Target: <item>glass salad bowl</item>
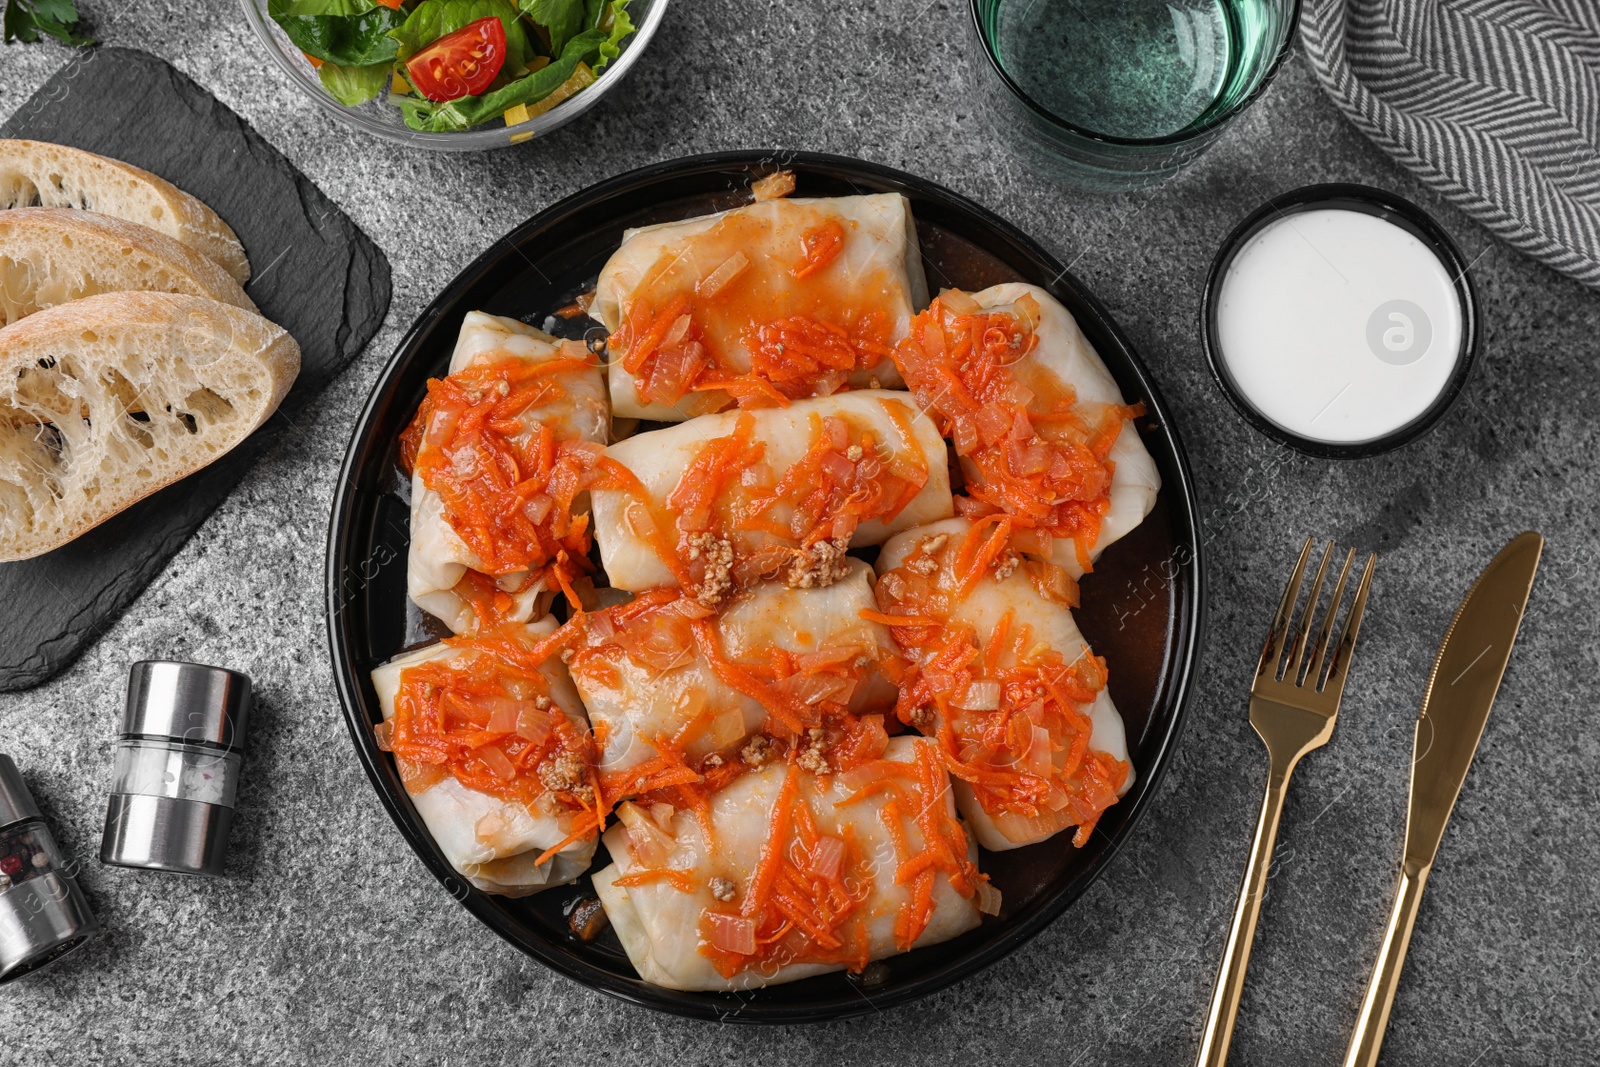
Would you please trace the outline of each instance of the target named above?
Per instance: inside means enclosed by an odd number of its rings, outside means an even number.
[[[339,103],[323,86],[312,64],[268,15],[268,0],[240,0],[245,16],[270,57],[296,87],[319,108],[351,126],[390,141],[436,151],[481,151],[511,145],[550,133],[592,108],[626,75],[650,43],[665,14],[669,0],[630,0],[627,10],[637,30],[622,42],[620,55],[605,66],[596,82],[545,112],[510,127],[499,116],[476,128],[445,132],[420,132],[407,127],[401,109],[382,96],[354,107]]]

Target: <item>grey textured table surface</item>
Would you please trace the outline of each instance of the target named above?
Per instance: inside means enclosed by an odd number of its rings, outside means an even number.
[[[153,50],[207,86],[296,162],[388,252],[395,274],[390,321],[363,357],[314,405],[300,435],[275,449],[116,625],[60,680],[32,692],[0,696],[0,746],[22,764],[67,847],[86,859],[82,881],[109,934],[56,969],[0,992],[0,1063],[423,1062],[1176,1064],[1192,1059],[1266,768],[1244,708],[1253,650],[1294,547],[1311,531],[1380,550],[1383,559],[1335,741],[1304,763],[1291,794],[1234,1046],[1233,1064],[1328,1064],[1341,1055],[1381,930],[1401,838],[1412,721],[1435,646],[1470,579],[1504,539],[1531,526],[1549,538],[1546,561],[1511,669],[1427,891],[1385,1049],[1385,1063],[1451,1065],[1600,1061],[1600,739],[1591,724],[1597,693],[1600,297],[1511,252],[1410,178],[1341,119],[1298,58],[1200,166],[1152,191],[1102,199],[1066,192],[1029,175],[980,124],[967,93],[964,0],[778,3],[678,0],[650,53],[590,120],[516,149],[469,157],[409,153],[333,126],[266,64],[233,6],[87,0],[103,41]],[[721,1028],[659,1016],[591,993],[505,947],[427,876],[380,807],[351,751],[327,667],[322,609],[323,542],[335,473],[359,404],[410,320],[448,279],[496,237],[553,200],[624,169],[693,152],[764,145],[848,153],[917,172],[977,200],[1032,232],[1100,294],[1143,353],[1174,411],[1198,478],[1212,578],[1207,651],[1182,742],[1150,813],[1106,875],[1053,928],[1014,955],[940,995],[878,1016],[805,1030]],[[1462,399],[1432,435],[1395,455],[1341,465],[1284,454],[1240,422],[1207,375],[1195,327],[1203,272],[1226,231],[1266,197],[1308,182],[1358,180],[1398,191],[1434,211],[1472,260],[1486,327],[1478,368]],[[262,702],[245,771],[228,881],[171,880],[100,867],[94,857],[126,666],[142,657],[194,658],[247,670]],[[61,47],[0,48],[0,114],[9,114],[66,59]]]

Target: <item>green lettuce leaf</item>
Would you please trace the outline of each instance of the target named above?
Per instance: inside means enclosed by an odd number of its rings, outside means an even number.
[[[510,77],[520,76],[525,69],[532,52],[516,8],[509,0],[424,0],[401,25],[389,33],[397,45],[399,58],[403,61],[439,39],[485,17],[496,16],[502,23],[507,37],[507,55],[504,69]]]
[[[635,30],[625,11],[627,0],[611,0],[606,5],[601,25],[570,38],[559,57],[538,71],[480,96],[467,96],[443,104],[404,96],[391,97],[401,108],[408,127],[421,132],[444,132],[467,129],[498,117],[506,110],[519,104],[533,104],[545,98],[569,78],[580,62],[586,62],[596,71],[619,53],[621,41]]]
[[[637,29],[626,10],[629,0],[613,0],[604,6],[602,18],[596,28],[607,35],[598,45],[596,58],[590,64],[597,73],[608,63],[619,56],[622,42]]]
[[[587,14],[585,0],[518,0],[519,11],[533,22],[545,28],[550,38],[552,56],[562,55],[568,42],[589,26],[586,18]]]
[[[399,11],[378,5],[371,0],[269,0],[268,13],[300,50],[323,61],[343,66],[360,67],[392,62],[397,47],[388,32],[403,23],[405,17]]]
[[[0,19],[0,35],[7,44],[17,40],[26,43],[37,42],[41,32],[69,45],[84,46],[95,44],[94,39],[83,33],[78,13],[72,0],[0,0],[4,5],[3,19]]]
[[[318,70],[320,81],[329,94],[344,105],[354,107],[373,99],[382,92],[390,76],[391,66],[387,63],[358,67],[344,66],[332,63],[324,63]]]

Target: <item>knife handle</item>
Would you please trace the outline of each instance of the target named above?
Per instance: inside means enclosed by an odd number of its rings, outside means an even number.
[[[1252,848],[1213,991],[1196,1067],[1222,1067],[1226,1063],[1272,856],[1289,776],[1298,757],[1288,760],[1273,759]]]
[[[1424,866],[1416,869],[1402,868],[1391,914],[1344,1063],[1344,1067],[1373,1067],[1377,1062],[1424,887],[1431,868]]]

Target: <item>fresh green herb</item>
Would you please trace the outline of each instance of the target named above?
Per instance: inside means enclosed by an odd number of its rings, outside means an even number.
[[[391,68],[387,63],[358,67],[353,67],[325,62],[318,70],[319,79],[329,94],[344,105],[354,107],[377,97],[383,90],[389,79]]]
[[[503,70],[508,76],[517,77],[524,72],[532,52],[516,8],[509,0],[423,0],[404,22],[388,34],[397,44],[399,58],[402,62],[435,41],[480,19],[495,15],[502,23],[507,37],[507,54]]]
[[[375,3],[371,0],[269,0],[268,13],[301,51],[324,62],[349,67],[364,67],[392,62],[396,55],[396,43],[388,34],[406,19],[401,12]]]
[[[620,42],[635,29],[626,11],[628,0],[610,0],[601,7],[599,24],[570,38],[560,55],[540,70],[480,96],[467,96],[443,103],[402,96],[390,97],[402,109],[407,126],[420,132],[443,132],[467,129],[487,121],[520,104],[530,105],[542,100],[568,80],[580,62],[588,63],[595,72],[620,53]]]
[[[72,0],[0,0],[4,3],[3,24],[3,41],[8,44],[14,41],[33,43],[39,41],[39,34],[43,33],[71,46],[86,46],[94,44],[95,40],[83,33],[78,13]]]

